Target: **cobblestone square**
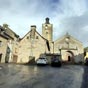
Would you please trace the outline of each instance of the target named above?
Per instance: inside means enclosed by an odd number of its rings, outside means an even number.
[[[63,65],[61,68],[48,66],[35,66],[37,65],[31,66],[10,64],[1,64],[0,67],[0,88],[88,88],[87,81],[88,83],[88,74],[87,74],[88,72],[87,67],[83,66],[75,65]]]

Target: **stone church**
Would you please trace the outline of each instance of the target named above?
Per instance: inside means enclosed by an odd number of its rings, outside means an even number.
[[[30,61],[30,58],[31,56],[35,58],[35,60],[42,56],[47,56],[45,57],[50,58],[54,55],[61,55],[62,59],[62,61],[71,62],[83,62],[84,59],[83,58],[84,49],[83,45],[80,41],[76,39],[72,36],[70,34],[66,33],[67,34],[63,36],[55,41],[53,41],[53,23],[52,25],[49,21],[49,18],[47,18],[46,17],[45,22],[46,23],[42,24],[42,35],[40,35],[37,31],[36,26],[34,25],[31,26],[31,30],[20,40],[18,48],[18,55],[17,62],[20,63],[25,63]]]
[[[18,41],[14,41],[14,43],[10,43],[15,45],[12,45],[12,51],[11,49],[12,53],[11,56],[10,60],[7,61],[9,62],[22,63],[26,63],[30,62],[30,61],[33,57],[35,61],[40,57],[42,57],[46,56],[48,59],[49,60],[54,56],[61,56],[61,60],[64,62],[75,63],[79,63],[84,61],[84,55],[83,57],[84,49],[83,44],[78,40],[72,36],[68,33],[67,33],[63,36],[54,41],[52,36],[56,34],[53,34],[53,23],[52,25],[49,21],[49,18],[46,18],[45,21],[46,22],[42,24],[42,34],[38,33],[36,25],[32,25],[30,28],[30,31],[22,38]],[[58,32],[59,34],[59,31]]]

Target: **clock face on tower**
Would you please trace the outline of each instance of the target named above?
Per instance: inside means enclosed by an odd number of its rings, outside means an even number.
[[[45,21],[44,25],[43,23],[42,26],[42,36],[49,41],[52,41],[52,36],[53,38],[52,33],[53,35],[52,31],[53,29],[52,28],[52,24],[50,24],[49,19],[50,18],[46,18]]]
[[[48,29],[48,25],[46,23],[45,27],[46,31]]]

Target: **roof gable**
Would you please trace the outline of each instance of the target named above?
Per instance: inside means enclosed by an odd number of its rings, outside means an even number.
[[[4,29],[2,30],[5,31],[6,34],[13,38],[15,37],[18,38],[20,36],[18,35],[13,31],[9,28],[7,24],[3,24],[3,26],[0,26],[0,29]]]
[[[25,37],[29,36],[29,38],[32,31],[31,29],[20,41],[22,41]],[[44,40],[48,40],[46,39],[42,36],[36,31],[35,30],[35,34],[36,34],[42,38]]]
[[[80,43],[78,44],[82,45],[82,42],[81,42],[72,36],[68,34],[65,35],[56,40],[55,43],[61,43],[66,41],[66,38],[69,38],[69,42],[74,43]]]

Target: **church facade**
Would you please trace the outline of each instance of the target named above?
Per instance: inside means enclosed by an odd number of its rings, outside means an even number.
[[[45,56],[43,55],[47,56],[47,55],[52,57],[54,55],[60,55],[61,53],[62,61],[70,62],[74,63],[75,62],[83,62],[84,60],[83,54],[84,52],[84,48],[82,43],[69,34],[68,33],[55,41],[53,41],[53,24],[50,24],[49,19],[50,18],[46,18],[45,21],[44,25],[43,23],[42,26],[42,35],[40,35],[37,31],[36,26],[34,25],[31,26],[31,30],[20,40],[18,48],[18,55],[17,62],[20,63],[25,63],[31,60],[28,58],[32,56],[35,58],[36,61],[40,56]]]
[[[59,54],[60,52],[62,56],[62,60],[66,62],[70,62],[74,63],[75,61],[75,63],[79,62],[83,62],[84,61],[84,57],[83,52],[84,54],[84,49],[82,43],[76,39],[72,36],[67,33],[67,34],[60,38],[55,41],[55,48],[54,49],[55,53],[57,53],[59,49]]]
[[[46,22],[42,24],[42,34],[39,34],[37,31],[36,25],[32,25],[30,28],[30,31],[22,38],[17,42],[14,41],[14,44],[12,48],[13,49],[12,51],[12,55],[9,61],[7,62],[22,63],[26,63],[30,62],[30,61],[33,57],[35,61],[40,57],[44,57],[45,56],[49,59],[53,57],[51,56],[58,55],[56,56],[61,55],[62,59],[63,62],[76,63],[83,62],[84,60],[84,55],[83,57],[84,49],[83,44],[78,40],[76,39],[68,33],[60,38],[56,39],[58,40],[53,41],[53,23],[52,25],[49,21],[49,18],[46,18],[45,21]]]

